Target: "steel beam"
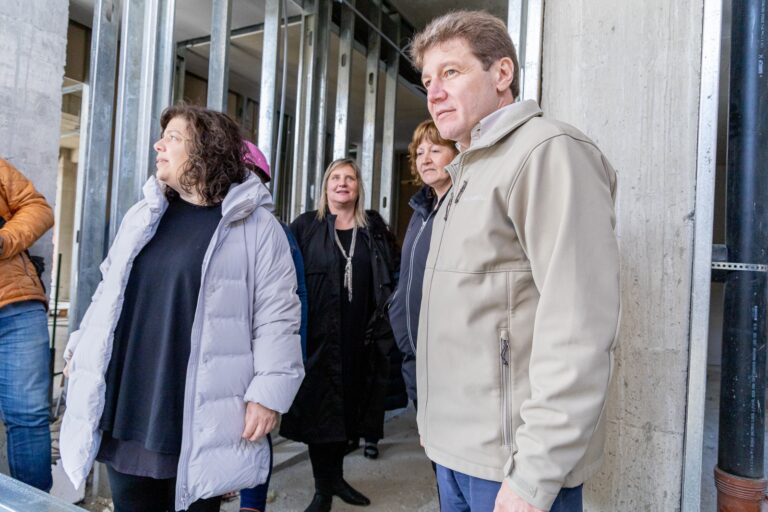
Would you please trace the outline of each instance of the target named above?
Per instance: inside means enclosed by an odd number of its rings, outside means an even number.
[[[290,119],[286,114],[286,102],[288,67],[288,28],[289,24],[287,16],[287,0],[281,0],[282,5],[283,25],[283,43],[280,102],[279,113],[279,120],[277,126],[277,140],[275,154],[275,163],[272,170],[272,193],[275,204],[275,211],[278,218],[284,219],[290,216],[286,212],[286,206],[290,207],[290,199],[285,197],[285,195],[282,191],[286,180],[283,177],[282,167],[286,159],[283,155],[290,155],[289,151],[283,152],[284,139],[287,139],[286,132],[290,134],[290,120],[287,126],[286,121]]]
[[[276,159],[273,148],[276,137],[277,121],[276,98],[277,86],[280,26],[281,20],[281,0],[266,0],[262,60],[258,132],[258,146],[264,154],[272,169],[274,169]]]
[[[707,366],[707,354],[708,348],[712,251],[718,121],[722,11],[722,0],[705,0],[704,5],[702,40],[700,98],[699,104],[694,239],[692,273],[689,354],[686,419],[683,463],[682,512],[698,512],[701,508],[701,489],[705,422]]]
[[[154,172],[154,152],[152,144],[160,135],[159,119],[162,109],[168,106],[171,101],[174,60],[173,28],[174,24],[175,0],[134,0],[124,3],[120,70],[118,82],[117,120],[110,216],[110,243],[114,238],[126,211],[141,198],[141,189],[148,176]]]
[[[259,23],[234,29],[230,31],[230,39],[231,41],[236,39],[262,33],[265,29],[265,23]],[[209,45],[211,42],[211,36],[203,36],[199,37],[180,41],[177,44],[179,48],[184,47],[182,48],[192,49],[196,47]],[[288,26],[300,25],[302,21],[302,16],[298,15],[299,16],[292,16],[287,18],[288,22]]]
[[[311,146],[308,142],[311,132],[311,125],[308,121],[308,117],[313,105],[313,96],[311,92],[314,86],[315,76],[315,61],[313,57],[315,31],[317,23],[317,17],[314,12],[303,15],[300,54],[297,77],[296,114],[295,122],[294,143],[295,155],[293,169],[291,217],[295,217],[308,209],[309,203],[309,190],[308,181]]]
[[[375,158],[376,126],[379,64],[381,45],[381,37],[379,33],[381,26],[381,14],[379,0],[372,0],[371,4],[373,8],[368,19],[372,24],[376,25],[377,30],[373,30],[368,33],[368,39],[366,65],[364,116],[362,151],[360,163],[366,197],[365,205],[366,209],[370,209],[372,204],[373,180]]]
[[[186,65],[187,48],[179,46],[176,52],[176,61],[174,83],[174,87],[173,102],[176,103],[184,99],[185,89]]]
[[[343,158],[347,156],[349,141],[348,142],[349,130],[348,122],[351,73],[355,23],[355,12],[342,3],[339,33],[339,51],[336,94],[333,157],[335,159]],[[355,5],[355,0],[349,0],[350,4]]]
[[[76,223],[77,263],[73,281],[74,291],[69,326],[70,332],[76,330],[90,302],[91,297],[101,279],[99,266],[106,254],[108,242],[107,233],[107,205],[115,83],[120,3],[116,0],[96,0],[94,7],[92,35],[89,85],[84,115],[86,130],[78,179],[82,186],[78,188],[78,208]]]
[[[159,0],[157,8],[157,27],[154,57],[155,61],[154,68],[154,79],[152,85],[152,106],[149,125],[150,129],[150,144],[159,138],[161,129],[159,125],[160,116],[165,108],[173,104],[173,91],[176,56],[174,38],[175,12],[176,0]],[[150,158],[149,162],[154,162],[154,158]],[[155,152],[150,148],[151,155]],[[152,58],[151,52],[147,57]]]
[[[212,0],[212,11],[211,44],[209,58],[208,87],[207,104],[208,108],[222,112],[227,112],[228,80],[229,71],[228,62],[232,9],[232,0]]]
[[[544,4],[544,0],[509,0],[508,7],[508,31],[517,50],[520,68],[520,100],[532,99],[538,102],[540,101],[541,80],[541,68]]]
[[[312,194],[313,207],[315,206],[319,197],[319,193],[325,168],[326,154],[327,121],[328,105],[328,59],[330,42],[331,14],[332,5],[331,0],[318,0],[318,25],[316,35],[316,44],[315,53],[317,60],[317,86],[316,113],[309,119],[314,119],[316,132],[315,136],[314,177],[314,194]]]
[[[143,182],[141,178],[142,173],[137,168],[140,151],[137,140],[140,118],[142,83],[142,57],[145,35],[145,16],[148,0],[130,0],[123,4],[120,50],[120,58],[118,82],[116,119],[111,200],[109,234],[110,243],[114,239],[124,214],[136,201],[140,195]]]
[[[381,172],[378,210],[386,222],[391,226],[393,221],[393,207],[392,202],[394,190],[393,181],[395,164],[394,159],[394,149],[398,82],[400,53],[394,49],[390,49],[386,63],[386,75],[382,143]],[[400,15],[395,13],[392,17],[396,24],[397,29],[397,41],[400,41]]]

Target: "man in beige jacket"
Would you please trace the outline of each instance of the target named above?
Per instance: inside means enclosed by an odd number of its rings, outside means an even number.
[[[619,256],[614,230],[615,172],[595,144],[572,126],[543,117],[535,101],[515,102],[520,90],[516,52],[502,21],[484,12],[457,11],[433,20],[412,42],[411,52],[428,93],[428,108],[443,138],[455,140],[461,152],[448,167],[454,189],[437,213],[425,275],[417,348],[418,426],[427,455],[437,464],[442,511],[582,511],[581,485],[600,466],[604,439],[604,412],[619,316]]]

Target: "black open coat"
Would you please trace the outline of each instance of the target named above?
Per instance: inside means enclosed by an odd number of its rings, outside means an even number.
[[[290,227],[300,247],[304,260],[309,309],[307,344],[306,376],[289,412],[283,416],[280,433],[287,438],[307,443],[320,443],[344,441],[362,436],[381,438],[385,404],[404,406],[406,401],[403,384],[393,385],[389,378],[400,379],[400,370],[391,368],[389,358],[393,351],[397,352],[386,309],[387,302],[396,285],[396,278],[399,267],[399,251],[393,237],[378,212],[368,211],[369,227],[358,234],[368,245],[371,255],[374,308],[367,325],[364,343],[365,347],[366,381],[363,401],[357,414],[359,421],[356,432],[347,432],[345,425],[340,327],[341,293],[340,259],[334,239],[335,216],[329,214],[321,221],[316,218],[316,210],[299,215]],[[393,388],[400,388],[402,396],[394,400],[385,395]]]

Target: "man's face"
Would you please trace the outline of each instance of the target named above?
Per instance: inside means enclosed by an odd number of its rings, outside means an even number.
[[[484,70],[481,61],[473,55],[468,44],[462,39],[456,38],[428,49],[423,56],[422,81],[428,93],[428,109],[442,137],[446,139],[456,141],[465,149],[470,145],[471,131],[480,120],[513,100],[509,87],[511,79],[510,69],[511,61],[501,66],[502,59],[491,65],[488,70]]]

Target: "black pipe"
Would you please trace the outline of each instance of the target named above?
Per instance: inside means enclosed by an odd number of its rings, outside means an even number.
[[[768,75],[766,0],[743,0],[733,2],[732,11],[730,75],[730,99],[727,168],[726,243],[729,262],[768,265]],[[740,477],[754,479],[764,479],[764,456],[766,361],[767,274],[760,270],[729,272],[725,280],[725,296],[718,452],[718,467],[724,472]]]

